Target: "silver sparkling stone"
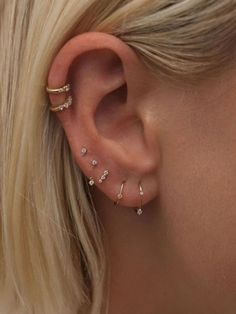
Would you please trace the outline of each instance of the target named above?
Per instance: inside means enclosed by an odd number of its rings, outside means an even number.
[[[94,168],[95,165],[96,167],[98,163],[97,160],[92,160],[91,163]]]
[[[84,156],[87,154],[87,148],[83,147],[82,147],[81,151],[81,155]]]
[[[137,212],[138,215],[140,215],[144,212],[143,211],[141,208],[138,208],[136,212]]]
[[[91,176],[89,180],[89,185],[91,186],[95,185],[93,184],[95,183],[93,178]]]

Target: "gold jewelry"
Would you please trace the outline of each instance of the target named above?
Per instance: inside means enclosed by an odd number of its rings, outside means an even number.
[[[109,171],[108,170],[104,170],[104,171],[99,180],[99,183],[103,183],[104,179],[105,181],[108,175],[109,175]]]
[[[115,206],[119,204],[120,201],[123,197],[123,193],[124,185],[126,181],[122,181],[122,182],[119,193],[117,194],[117,198],[115,202],[114,200],[114,204]]]
[[[144,194],[141,184],[139,184],[139,188],[140,202],[140,207],[137,209],[136,210],[137,215],[141,215],[143,212],[142,206],[143,202],[143,196]]]
[[[56,106],[50,106],[50,110],[54,112],[61,111],[62,111],[72,105],[72,96],[69,95],[64,103],[60,105]]]
[[[64,93],[70,91],[70,86],[71,88],[70,84],[67,84],[63,86],[58,88],[51,88],[47,86],[46,89],[47,92],[53,94],[59,94]]]

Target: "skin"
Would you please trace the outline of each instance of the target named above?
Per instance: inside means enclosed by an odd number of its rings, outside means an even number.
[[[104,230],[103,235],[110,272],[106,288],[110,292],[106,298],[109,304],[109,314],[155,314],[159,313],[172,314],[231,314],[236,313],[236,161],[236,110],[235,101],[236,71],[235,66],[223,71],[214,77],[205,75],[204,79],[193,85],[182,82],[175,82],[152,75],[132,49],[113,36],[100,33],[90,33],[77,36],[65,44],[53,61],[48,78],[48,84],[53,87],[61,86],[68,80],[72,82],[74,101],[69,109],[55,114],[63,125],[74,157],[86,176],[94,176],[96,184],[92,192],[97,211]],[[143,202],[144,213],[139,217],[132,209],[141,206],[138,185],[140,180],[144,191]],[[118,206],[114,207],[113,203],[124,179],[125,181],[123,198]],[[110,170],[109,178],[100,185],[97,180],[105,168]],[[64,99],[63,95],[55,95],[50,97],[53,104],[61,103]],[[82,146],[88,147],[90,153],[82,158],[80,152]],[[99,163],[93,170],[89,164],[91,158],[97,159]]]

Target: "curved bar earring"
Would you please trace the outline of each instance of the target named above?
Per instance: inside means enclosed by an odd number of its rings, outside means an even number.
[[[117,206],[122,198],[123,198],[123,193],[124,185],[126,181],[125,180],[123,181],[122,182],[119,193],[118,192],[116,201],[114,201],[114,205]]]
[[[139,184],[139,188],[140,202],[140,207],[136,209],[136,211],[137,215],[141,215],[143,212],[142,205],[143,207],[143,197],[144,193],[140,182]]]

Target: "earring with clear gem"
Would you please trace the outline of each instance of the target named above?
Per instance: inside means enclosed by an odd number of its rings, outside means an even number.
[[[81,155],[82,157],[86,155],[88,151],[86,147],[82,147],[81,150]]]
[[[92,177],[90,177],[89,180],[89,185],[92,186],[95,184],[94,178]]]
[[[97,166],[98,162],[97,160],[93,159],[91,162],[92,167],[93,167]]]
[[[119,204],[120,201],[123,197],[123,193],[124,185],[126,181],[122,181],[119,193],[117,194],[117,198],[115,202],[114,200],[114,204],[115,206]]]
[[[139,184],[139,188],[140,202],[140,207],[135,210],[137,214],[137,215],[141,215],[143,212],[143,208],[142,210],[143,204],[142,206],[143,202],[143,197],[144,193],[140,182]]]

